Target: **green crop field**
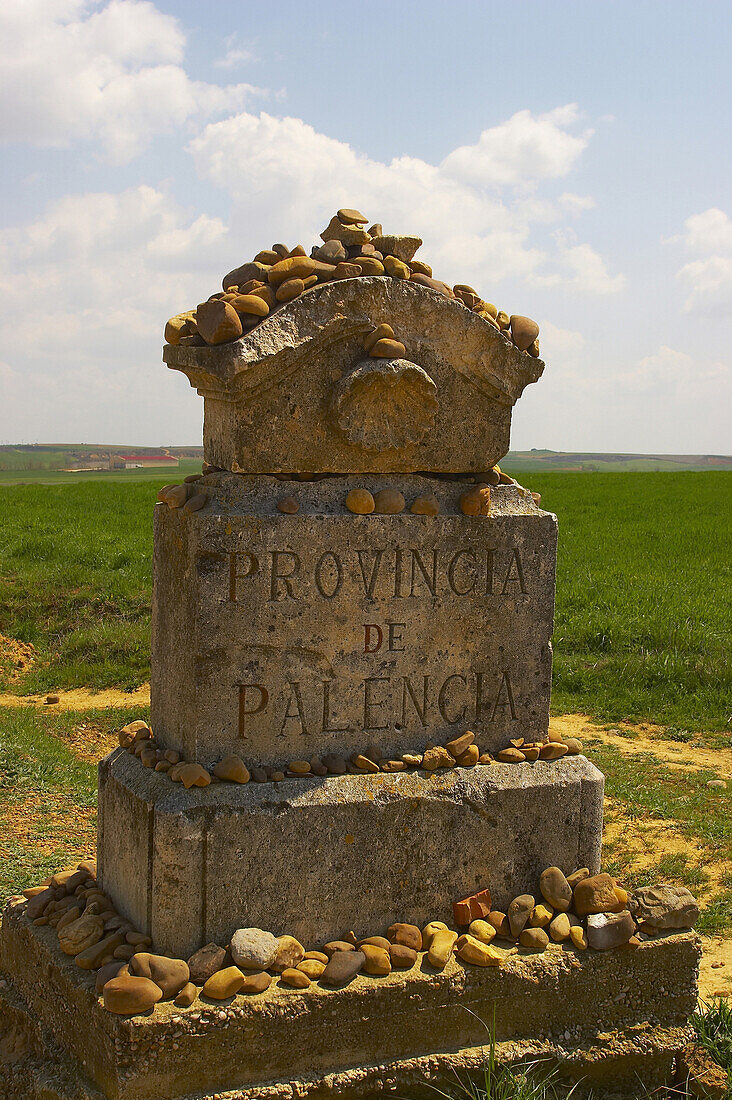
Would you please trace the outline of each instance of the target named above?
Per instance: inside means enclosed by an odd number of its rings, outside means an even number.
[[[639,719],[700,730],[725,730],[730,722],[732,667],[729,609],[732,604],[732,476],[712,473],[601,474],[533,473],[523,480],[543,496],[543,506],[557,513],[560,525],[553,701],[554,712],[581,711],[604,720]],[[76,686],[133,688],[148,679],[153,500],[162,477],[137,476],[126,481],[108,479],[60,485],[22,485],[3,489],[4,515],[0,527],[0,632],[35,646],[36,660],[13,691],[30,692]],[[4,686],[8,688],[10,669],[6,664]]]

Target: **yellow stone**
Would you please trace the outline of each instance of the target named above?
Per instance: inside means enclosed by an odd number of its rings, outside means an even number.
[[[296,968],[287,968],[281,973],[280,982],[289,986],[300,989],[306,988],[312,983],[310,978],[303,970]]]
[[[470,934],[460,935],[457,941],[457,955],[463,962],[484,967],[489,966],[500,966],[504,960],[503,954],[491,945],[482,942]]]
[[[558,914],[554,917],[549,926],[549,934],[554,941],[559,943],[563,942],[570,937],[571,927],[569,918],[566,913],[566,911]]]
[[[530,919],[530,923],[532,927],[545,928],[552,921],[554,914],[553,909],[545,904],[541,903],[534,907]]]
[[[458,933],[448,929],[442,930],[442,929],[435,932],[431,940],[428,950],[428,960],[431,966],[442,971],[452,955],[455,944],[458,939]]]
[[[377,341],[381,339],[395,339],[395,334],[393,329],[388,323],[382,323],[375,328],[364,338],[363,345],[366,352],[368,353]]]
[[[202,995],[213,1000],[223,1000],[235,996],[245,981],[245,976],[237,966],[231,966],[215,972],[205,983],[201,991]]]
[[[256,316],[262,318],[268,315],[270,308],[268,304],[263,297],[257,294],[239,294],[232,298],[230,303],[237,312]]]
[[[372,513],[375,507],[374,497],[367,489],[351,489],[348,494],[345,503],[347,509],[351,512],[356,514],[365,515]]]
[[[575,948],[579,950],[587,950],[588,945],[585,933],[582,927],[578,925],[574,925],[570,927],[570,934],[571,940]]]
[[[172,345],[177,345],[183,336],[195,334],[195,311],[186,311],[169,319],[166,324],[164,335],[166,342]]]
[[[211,781],[210,774],[199,763],[187,763],[178,771],[178,777],[187,790],[193,786],[200,787],[204,787],[209,785]]]
[[[304,291],[305,287],[303,279],[299,278],[290,278],[279,284],[276,291],[276,297],[279,302],[286,302],[292,300],[298,296]]]
[[[385,255],[383,265],[387,273],[394,278],[409,280],[411,272],[408,265],[394,256]]]
[[[490,514],[490,488],[487,486],[483,487],[477,486],[463,493],[460,499],[460,505],[462,513],[469,516],[484,516]]]
[[[399,514],[404,510],[405,504],[405,499],[402,493],[397,490],[386,488],[378,491],[374,497],[374,511],[378,514]]]
[[[317,272],[319,265],[315,259],[304,256],[292,256],[280,261],[271,267],[268,276],[269,283],[276,287],[287,280],[295,278],[302,280]]]
[[[490,944],[496,936],[496,929],[487,921],[480,919],[475,919],[470,923],[468,933],[484,944]]]
[[[304,974],[312,981],[319,979],[326,967],[326,963],[313,959],[304,959],[302,962],[298,963],[296,969],[300,971]]]
[[[371,944],[362,943],[358,949],[365,955],[366,960],[363,966],[363,972],[372,976],[385,976],[391,972],[391,964],[389,952],[381,947]]]
[[[440,931],[448,931],[448,925],[441,921],[431,921],[422,929],[423,949],[428,950],[432,940],[435,934]]]
[[[433,516],[439,514],[440,508],[439,501],[435,494],[423,494],[416,497],[410,507],[410,512],[417,515]]]
[[[404,344],[397,340],[382,338],[375,342],[369,351],[369,356],[377,358],[403,358],[406,354],[406,349]]]
[[[214,774],[217,778],[242,784],[246,784],[250,779],[250,773],[242,759],[237,755],[231,754],[224,757],[214,768]]]

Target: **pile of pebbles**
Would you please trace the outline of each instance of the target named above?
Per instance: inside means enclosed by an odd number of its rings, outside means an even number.
[[[433,277],[431,265],[414,258],[423,241],[417,236],[384,234],[381,224],[375,223],[366,229],[369,219],[355,209],[341,208],[320,235],[322,244],[314,245],[309,257],[301,244],[292,249],[280,243],[258,253],[253,260],[229,272],[222,281],[223,291],[214,294],[194,310],[185,311],[169,319],[165,327],[165,340],[170,344],[186,346],[214,346],[238,339],[283,304],[326,282],[365,276],[378,276],[414,282],[455,301],[487,322],[520,350],[534,357],[539,357],[539,326],[532,319],[519,315],[509,315],[481,297],[474,288],[466,284],[451,286]],[[376,354],[391,357],[404,356],[404,348],[400,351],[388,351],[385,346]],[[393,335],[382,339],[396,342]]]
[[[429,774],[442,770],[520,762],[512,753],[520,751],[524,761],[555,760],[565,755],[578,755],[582,750],[582,744],[574,738],[563,741],[558,734],[550,733],[548,740],[524,746],[526,750],[502,750],[494,757],[478,748],[473,731],[467,731],[441,745],[428,744],[423,753],[408,752],[386,759],[378,748],[371,746],[346,758],[336,753],[328,753],[308,759],[292,760],[280,766],[250,766],[237,754],[226,755],[210,771],[201,764],[184,760],[178,751],[157,746],[152,729],[145,720],[136,720],[119,730],[118,739],[120,746],[139,758],[143,766],[165,774],[174,782],[181,782],[186,788],[207,786],[218,781],[227,781],[241,784],[275,782],[291,779],[309,779],[330,776],[391,773],[421,770]],[[517,739],[516,744],[524,745],[523,739]]]
[[[373,493],[368,489],[356,487],[347,493],[344,500],[345,508],[354,515],[396,515],[402,513],[408,505],[402,491],[391,488],[385,488]],[[477,477],[474,483],[463,492],[460,498],[460,508],[462,513],[468,516],[490,516],[491,504],[491,487],[518,484],[497,465]],[[156,500],[172,509],[179,509],[186,513],[197,512],[210,500],[206,487],[198,484],[206,474],[193,474],[185,478],[183,483],[166,485],[158,491]],[[440,513],[440,502],[434,493],[420,493],[409,504],[411,514],[433,516]],[[289,494],[277,500],[276,507],[281,513],[292,515],[299,513],[300,504],[296,496]],[[537,508],[541,502],[540,494],[531,491],[530,495]],[[519,486],[521,492],[528,495],[528,491]]]
[[[381,934],[358,939],[352,931],[310,951],[294,937],[248,926],[237,929],[226,946],[210,942],[184,960],[153,952],[151,940],[119,915],[97,884],[94,861],[85,861],[24,892],[25,917],[36,926],[47,925],[55,929],[60,949],[84,971],[96,971],[95,990],[107,1011],[124,1017],[148,1013],[161,1001],[172,1001],[177,1007],[188,1008],[200,997],[212,1003],[266,992],[276,977],[279,987],[304,991],[316,981],[321,989],[337,990],[349,984],[359,974],[377,978],[418,966],[439,973],[454,959],[464,966],[500,966],[523,947],[525,952],[602,950],[639,947],[644,939],[663,931],[691,928],[700,913],[694,897],[682,887],[645,887],[630,895],[608,873],[591,874],[586,866],[568,875],[554,865],[540,874],[537,895],[521,894],[512,900],[505,913],[492,908],[488,887],[453,904],[454,929],[438,919],[423,926],[398,921]]]

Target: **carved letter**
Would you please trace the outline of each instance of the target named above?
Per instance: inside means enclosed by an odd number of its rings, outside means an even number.
[[[381,730],[389,728],[389,723],[379,725],[371,721],[371,710],[381,708],[387,705],[387,699],[374,699],[372,696],[372,685],[380,683],[390,683],[390,677],[373,677],[364,680],[364,707],[363,728],[370,730]]]
[[[248,552],[231,552],[229,556],[229,601],[234,603],[237,599],[237,580],[249,577],[259,571],[259,562],[255,555]],[[242,563],[245,567],[243,571],[238,570],[239,559],[245,559]]]
[[[433,597],[437,595],[437,578],[438,550],[432,550],[433,559],[430,575],[424,563],[418,550],[411,550],[411,573],[410,596],[414,596],[415,583],[416,577],[415,565],[418,567],[424,581]]]
[[[506,594],[509,583],[518,583],[520,592],[526,594],[523,570],[519,554],[518,548],[514,547],[502,590],[502,594]],[[515,565],[516,574],[512,575]]]
[[[453,556],[449,564],[447,572],[448,582],[450,588],[455,594],[460,596],[465,595],[473,591],[476,584],[475,553],[471,550],[459,550]],[[473,568],[473,577],[472,582],[468,586],[463,588],[457,586],[455,575],[456,570],[459,560],[464,557],[471,561]]]
[[[271,551],[271,590],[269,602],[275,602],[279,601],[280,582],[283,582],[288,597],[294,599],[298,598],[294,593],[291,578],[299,573],[301,564],[298,555],[289,551]],[[291,570],[285,573],[279,572],[280,558],[290,559]]]
[[[269,694],[266,688],[261,684],[239,684],[239,722],[238,735],[242,738],[246,736],[245,729],[245,723],[246,717],[261,713],[267,706],[269,698]],[[247,693],[258,692],[258,697],[254,706],[247,708]]]
[[[284,715],[280,732],[284,731],[285,725],[288,720],[298,720],[301,725],[301,731],[304,735],[308,733],[299,682],[288,682],[289,686],[292,690],[291,697],[288,703],[286,711]],[[290,706],[294,702],[296,706],[296,711],[291,713]]]
[[[334,727],[330,725],[331,720],[330,709],[330,686],[332,681],[326,680],[322,680],[323,698],[322,733],[334,733],[343,732],[349,727]]]
[[[495,720],[496,712],[500,709],[508,707],[511,719],[516,719],[516,715],[510,678],[508,672],[504,670],[496,698],[491,715],[491,721]],[[504,691],[505,687],[505,700],[501,698]]]
[[[421,724],[424,728],[428,725],[427,716],[429,676],[423,676],[423,692],[422,703],[421,706],[408,676],[404,676],[402,682],[401,722],[404,727],[406,724],[406,707],[407,697],[408,695],[416,711]]]
[[[446,698],[451,682],[456,680],[460,681],[465,685],[467,681],[465,676],[458,674],[454,674],[447,677],[440,690],[438,696],[438,708],[443,719],[447,724],[452,725],[464,721],[467,707],[463,706],[462,710],[450,718],[447,712]]]
[[[343,571],[341,562],[337,555],[331,551],[325,551],[320,558],[315,568],[314,576],[316,585],[321,595],[327,599],[331,599],[335,597],[342,586],[343,580]],[[335,582],[332,592],[327,592],[323,583],[323,570],[324,564],[329,557],[332,561],[336,572]]]
[[[376,624],[365,624],[364,628],[365,632],[364,653],[376,653],[381,647],[383,640],[383,633],[381,627]],[[371,644],[371,633],[373,630],[376,635],[376,641],[374,645]]]
[[[402,572],[402,549],[395,549],[395,556],[394,589],[394,598],[404,598],[401,592]]]
[[[376,551],[370,574],[367,580],[363,555],[367,552],[358,549],[357,553],[364,589],[367,598],[373,599],[374,591],[378,578],[381,561],[384,551],[381,549]]]
[[[401,631],[406,627],[407,623],[396,623],[388,622],[388,650],[391,652],[402,652],[406,649],[403,644],[397,644],[403,642]]]

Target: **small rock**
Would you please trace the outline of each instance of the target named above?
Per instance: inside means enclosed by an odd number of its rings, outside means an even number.
[[[519,315],[512,315],[510,318],[510,325],[513,341],[517,348],[522,351],[527,351],[539,334],[539,326],[532,320],[526,317]]]
[[[410,513],[418,515],[434,516],[439,514],[440,509],[439,500],[435,494],[422,494],[415,498],[410,507]]]
[[[48,705],[52,705],[60,703],[60,698],[58,694],[50,694],[46,696],[45,703]]]
[[[199,334],[208,345],[218,345],[236,339],[242,335],[242,323],[236,310],[227,302],[215,300],[202,303],[197,307],[195,324]]]
[[[718,779],[714,779],[707,781],[707,787],[713,789],[726,789],[727,785],[725,781]]]
[[[382,489],[377,492],[374,497],[374,511],[378,514],[383,514],[392,515],[401,513],[404,509],[405,505],[405,499],[402,493],[394,489]]]
[[[439,931],[448,931],[448,925],[441,921],[437,920],[427,923],[422,930],[422,949],[427,950],[435,934]]]
[[[381,936],[374,936],[359,940],[355,946],[360,950],[364,945],[380,947],[383,950],[388,951],[391,945],[389,940]]]
[[[313,258],[328,264],[335,265],[347,259],[347,254],[346,249],[342,242],[334,239],[325,243],[319,247],[315,247],[312,252]]]
[[[432,266],[418,259],[414,259],[408,263],[411,273],[418,274],[431,278],[433,274]]]
[[[629,907],[636,921],[654,929],[662,930],[693,927],[699,916],[699,908],[696,900],[689,890],[683,887],[667,885],[640,887],[632,893]]]
[[[480,919],[472,920],[467,932],[483,943],[490,944],[497,934],[495,927],[486,920]]]
[[[391,964],[393,969],[411,969],[415,964],[419,955],[416,950],[400,943],[393,943],[390,947],[389,952]]]
[[[320,235],[321,239],[325,242],[335,239],[340,241],[345,245],[351,245],[367,243],[371,240],[366,230],[354,224],[348,225],[344,225],[336,215],[332,218],[330,223]]]
[[[296,498],[292,496],[285,496],[278,501],[276,506],[278,511],[284,514],[289,514],[291,515],[299,513],[300,505]]]
[[[603,912],[589,914],[587,922],[587,941],[589,946],[597,950],[607,950],[626,944],[636,929],[633,918],[627,909],[620,912]]]
[[[276,299],[280,302],[286,302],[292,300],[302,294],[305,288],[304,281],[299,278],[292,278],[286,280],[279,284],[276,291]]]
[[[444,930],[439,930],[432,936],[428,951],[428,960],[431,966],[436,969],[441,970],[446,966],[447,962],[452,955],[455,944],[458,939],[458,933],[448,929]]]
[[[384,267],[386,271],[391,277],[406,280],[410,279],[411,272],[409,266],[405,263],[392,255],[386,255],[384,258]]]
[[[549,937],[544,929],[536,927],[527,927],[523,929],[518,938],[520,945],[528,949],[536,951],[544,951],[549,943]]]
[[[285,969],[281,974],[279,983],[287,985],[293,988],[302,989],[309,987],[311,983],[310,977],[304,972],[294,967],[290,967]]]
[[[346,774],[347,769],[346,762],[343,757],[333,753],[329,753],[322,756],[322,762],[325,766],[329,774],[336,775],[341,775]]]
[[[375,505],[374,498],[368,490],[364,489],[351,489],[347,495],[345,503],[347,509],[352,513],[362,515],[370,514],[374,511]]]
[[[552,907],[560,912],[565,912],[569,909],[572,902],[572,888],[561,869],[555,866],[551,866],[543,871],[540,877],[540,889],[544,898]]]
[[[251,771],[251,780],[257,783],[268,783],[269,777],[263,768],[255,767]]]
[[[534,907],[529,922],[532,927],[537,927],[544,928],[549,925],[554,915],[552,908],[540,903]]]
[[[238,992],[246,995],[254,995],[263,993],[268,989],[271,983],[272,979],[271,975],[265,972],[258,973],[249,973],[245,975],[244,980]]]
[[[477,486],[461,494],[460,500],[460,506],[462,513],[468,516],[485,516],[490,514],[490,488],[487,486],[483,487]]]
[[[566,744],[548,742],[541,746],[540,755],[540,759],[552,761],[559,759],[568,753],[568,747]]]
[[[110,1012],[121,1015],[136,1015],[150,1011],[162,998],[162,993],[157,984],[144,977],[137,977],[129,975],[117,976],[107,982],[103,989],[103,1000],[105,1009]]]
[[[290,762],[287,770],[297,776],[305,776],[309,774],[311,770],[309,761],[303,760],[296,760]]]
[[[509,747],[496,753],[496,760],[502,763],[519,763],[525,761],[526,757],[521,750],[513,747]]]
[[[288,258],[281,260],[270,268],[268,272],[268,281],[275,289],[288,280],[296,279],[302,282],[317,271],[319,267],[327,266],[312,258],[291,254]]]
[[[422,950],[422,934],[420,929],[415,925],[407,923],[396,923],[391,925],[387,931],[387,937],[392,944],[400,944],[416,951]]]
[[[447,769],[455,767],[455,760],[444,746],[432,746],[425,751],[422,758],[422,766],[425,770],[433,772],[439,769]]]
[[[571,926],[569,918],[565,912],[560,912],[554,918],[549,925],[549,934],[554,941],[560,943],[569,938],[571,930]]]
[[[364,955],[365,959],[363,966],[363,972],[372,976],[386,976],[392,971],[389,950],[372,944],[363,943],[359,945],[359,951]]]
[[[362,215],[358,210],[351,208],[340,208],[337,213],[338,219],[345,225],[365,225],[369,219]]]
[[[512,935],[509,921],[507,915],[500,911],[491,911],[488,915],[486,919],[496,930],[497,935],[507,939],[515,939]]]
[[[229,304],[235,309],[238,314],[246,314],[248,319],[252,317],[261,318],[267,317],[270,311],[270,306],[260,294],[236,294],[229,299]]]
[[[315,950],[311,951],[307,951],[304,957],[304,961],[312,960],[321,962],[325,965],[328,961],[330,956],[324,952]]]
[[[305,958],[305,948],[297,939],[289,935],[283,935],[278,938],[278,946],[276,955],[268,968],[282,974],[285,970],[293,968]]]
[[[224,1000],[234,996],[238,993],[246,979],[244,973],[236,966],[231,966],[216,972],[207,979],[201,991],[201,995],[213,1000]]]
[[[579,881],[590,876],[589,868],[584,867],[577,870],[567,877],[567,880],[573,891]]]
[[[124,964],[122,960],[115,960],[99,968],[96,974],[95,985],[95,992],[97,996],[101,996],[105,984],[117,975]]]
[[[248,783],[251,777],[250,773],[243,761],[238,755],[231,754],[224,757],[213,769],[213,773],[217,778],[242,784]]]
[[[445,746],[449,753],[456,759],[462,755],[474,742],[475,736],[471,731],[467,731],[463,734],[447,742]]]
[[[570,928],[570,936],[572,943],[577,950],[586,950],[588,946],[586,935],[581,925],[572,925]]]
[[[397,340],[389,339],[379,339],[373,345],[368,353],[370,357],[383,358],[403,358],[406,354],[406,349],[404,344]]]
[[[147,978],[154,982],[162,990],[162,997],[164,1001],[172,1000],[190,980],[190,973],[187,963],[181,959],[173,959],[163,956],[145,952],[139,952],[132,957],[129,963],[129,970],[131,975]]]
[[[355,945],[349,941],[345,940],[336,940],[325,943],[323,950],[328,959],[328,960],[335,954],[339,952],[349,952],[355,950]]]
[[[510,904],[507,911],[507,915],[512,936],[517,939],[529,920],[535,906],[535,900],[533,896],[526,894],[522,894],[514,899]]]
[[[362,275],[367,276],[378,276],[384,274],[384,264],[374,256],[367,255],[361,256],[351,261],[358,266]]]
[[[196,999],[198,995],[198,990],[196,986],[193,982],[188,982],[181,990],[175,998],[173,1004],[178,1007],[190,1007]]]
[[[416,768],[421,766],[422,762],[422,755],[411,753],[406,753],[402,755],[401,759],[408,768]]]
[[[320,776],[324,776],[328,774],[327,766],[316,756],[313,756],[310,761],[310,769],[313,775]]]
[[[378,773],[380,769],[378,764],[371,760],[364,754],[354,753],[351,759],[352,762],[360,771],[372,774]]]
[[[340,987],[344,986],[354,979],[361,970],[365,963],[365,956],[363,952],[355,950],[349,951],[336,951],[330,959],[320,979],[323,984],[333,987]]]
[[[194,786],[199,787],[204,787],[209,785],[211,781],[210,774],[199,763],[188,763],[178,770],[178,777],[187,790]]]
[[[326,967],[326,963],[313,959],[305,959],[297,965],[296,969],[303,973],[312,981],[318,980],[322,975]]]
[[[594,914],[612,912],[617,912],[623,908],[615,893],[615,883],[609,874],[604,873],[581,879],[574,888],[574,908],[579,917]]]
[[[104,935],[104,921],[97,915],[85,913],[58,930],[59,945],[65,954],[75,956],[86,949],[98,943]]]
[[[385,256],[390,255],[407,264],[412,261],[416,252],[421,246],[423,242],[418,236],[381,234],[370,238],[373,246]]]
[[[464,934],[459,937],[456,943],[456,953],[463,962],[473,965],[484,966],[499,966],[504,962],[504,957],[500,951],[489,944],[484,943],[469,934]]]
[[[364,350],[368,353],[377,342],[382,339],[395,339],[395,334],[393,328],[388,323],[382,323],[370,331],[365,337],[363,342]]]
[[[424,275],[420,273],[411,272],[410,282],[426,287],[450,299],[454,298],[454,294],[451,287],[447,284],[439,280]]]
[[[231,954],[235,964],[243,970],[262,971],[269,968],[276,956],[279,946],[279,942],[273,934],[258,928],[241,928],[236,931],[232,937],[230,947]]]
[[[336,265],[333,278],[336,280],[359,277],[361,274],[361,269],[356,263],[344,262],[340,262]]]
[[[461,767],[474,767],[478,764],[480,757],[480,751],[477,745],[470,745],[461,756],[457,758],[457,765]]]
[[[187,960],[191,981],[198,985],[204,985],[207,980],[222,969],[226,954],[226,950],[215,943],[210,942],[196,952]]]
[[[115,948],[124,944],[124,933],[115,931],[82,951],[74,957],[74,962],[79,968],[87,970],[96,970],[106,961],[111,961]]]
[[[389,761],[384,761],[379,765],[382,772],[392,773],[404,771],[406,770],[407,766],[402,760],[387,760]]]

